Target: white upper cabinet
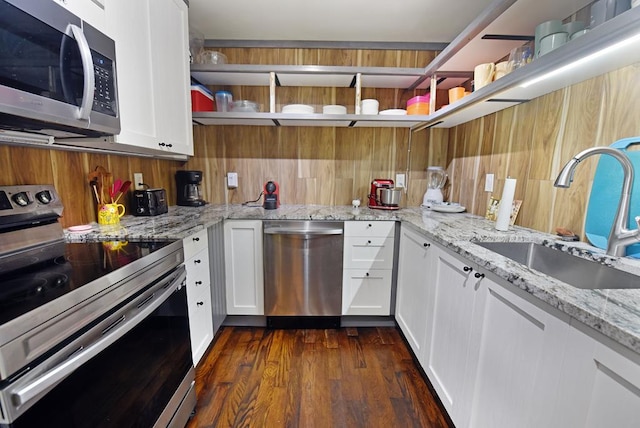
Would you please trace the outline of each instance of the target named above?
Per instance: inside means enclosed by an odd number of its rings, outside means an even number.
[[[105,2],[110,1],[111,0],[52,0],[56,3],[59,4],[98,30],[109,35],[107,30],[106,23]]]
[[[109,0],[107,11],[107,20],[109,32],[116,42],[117,76],[119,103],[122,131],[113,139],[116,143],[180,155],[193,155],[193,140],[191,122],[191,108],[189,86],[187,7],[182,0]]]

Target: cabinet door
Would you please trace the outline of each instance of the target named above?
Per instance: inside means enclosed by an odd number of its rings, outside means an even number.
[[[424,351],[428,321],[427,320],[433,293],[432,255],[437,249],[426,239],[420,234],[402,225],[400,236],[395,318],[404,334],[416,357],[421,358]]]
[[[640,419],[640,356],[602,336],[572,319],[572,324],[580,328],[571,327],[570,336],[567,342],[567,354],[562,369],[554,422],[550,427],[566,427],[570,426],[590,428],[605,427],[629,428],[638,426]]]
[[[477,302],[474,316],[465,377],[467,383],[463,397],[470,407],[461,426],[502,428],[550,426],[551,421],[541,421],[540,418],[550,414],[554,406],[553,396],[560,373],[568,330],[568,317],[559,317],[533,304],[516,293],[512,285],[502,286],[485,277],[479,281]]]
[[[116,43],[117,79],[121,128],[120,134],[115,137],[115,142],[158,150],[157,120],[155,108],[156,104],[156,97],[160,91],[156,91],[154,85],[154,69],[152,61],[151,40],[151,20],[150,9],[157,0],[109,0],[107,11],[107,23],[109,31]]]
[[[105,0],[53,0],[58,4],[59,4],[81,19],[100,31],[110,36],[106,27],[106,23]]]
[[[213,339],[213,329],[211,301],[210,292],[208,287],[197,287],[187,285],[187,295],[190,333],[191,338],[193,365],[197,365],[209,346]]]
[[[345,269],[343,273],[343,282],[342,315],[367,315],[384,316],[390,314],[391,278],[391,270],[384,269],[380,270],[376,269]]]
[[[189,60],[188,9],[183,0],[153,0],[150,10],[150,26],[152,61],[153,71],[152,75],[155,93],[155,108],[160,149],[182,154],[193,155],[193,141],[191,121],[190,77]]]
[[[224,222],[225,272],[227,311],[228,315],[264,315],[264,288],[262,230],[262,222],[249,220],[235,220]]]
[[[474,277],[472,267],[440,249],[436,254],[434,262],[435,268],[435,287],[433,296],[434,306],[429,318],[425,351],[420,361],[435,390],[456,426],[462,427],[461,421],[468,403],[464,401],[465,371],[469,350],[475,297],[477,293],[478,280]]]

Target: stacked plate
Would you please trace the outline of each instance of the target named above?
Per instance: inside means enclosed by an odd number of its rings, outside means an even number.
[[[323,114],[347,114],[347,109],[345,106],[339,105],[326,105],[324,106],[323,107]]]
[[[379,112],[380,115],[406,115],[407,113],[407,111],[403,109],[387,109],[389,110],[384,110]]]
[[[314,107],[310,105],[298,104],[291,104],[289,105],[285,105],[282,109],[282,113],[307,114],[313,114],[314,112]]]

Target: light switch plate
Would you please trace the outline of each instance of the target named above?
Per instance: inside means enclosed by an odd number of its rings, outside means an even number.
[[[144,182],[142,173],[134,173],[134,186],[135,190],[144,190],[143,182],[144,184]]]
[[[402,187],[402,188],[406,187],[405,184],[405,174],[401,173],[397,173],[399,174],[396,174],[395,185],[395,187]]]
[[[493,192],[494,182],[494,174],[486,174],[485,185],[485,192]]]
[[[228,172],[227,175],[227,187],[230,188],[237,188],[238,186],[238,174],[235,172]]]

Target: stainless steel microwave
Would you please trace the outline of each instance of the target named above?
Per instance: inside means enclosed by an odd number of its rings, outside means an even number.
[[[114,135],[120,133],[116,76],[115,44],[113,40],[51,0],[0,0],[0,129],[29,132],[67,138],[90,136]]]

